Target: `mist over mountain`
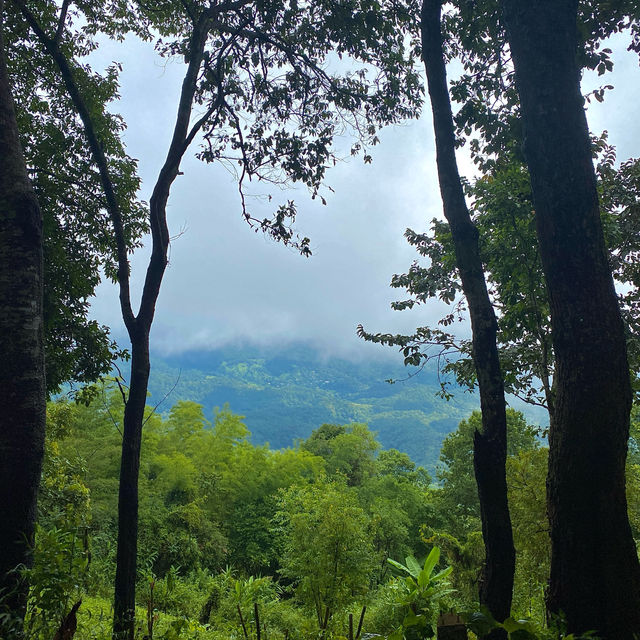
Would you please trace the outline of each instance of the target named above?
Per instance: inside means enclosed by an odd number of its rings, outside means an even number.
[[[336,358],[328,358],[304,345],[284,348],[231,347],[210,351],[193,351],[153,359],[149,403],[153,406],[167,396],[157,410],[166,411],[179,400],[191,400],[204,405],[206,416],[211,418],[213,409],[228,404],[233,412],[243,415],[255,444],[267,442],[274,449],[291,446],[323,423],[365,422],[377,433],[383,448],[396,448],[409,454],[416,462],[433,470],[437,461],[442,440],[479,405],[478,397],[460,389],[449,402],[438,395],[440,386],[435,368],[427,368],[406,380],[410,371],[399,362],[373,359],[354,362]],[[398,380],[390,385],[387,379]]]

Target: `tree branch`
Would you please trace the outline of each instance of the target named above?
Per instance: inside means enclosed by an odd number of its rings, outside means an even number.
[[[71,3],[71,0],[64,0],[61,9],[58,24],[54,38],[54,42],[57,47],[60,42],[63,32],[68,9]]]
[[[138,317],[138,321],[148,330],[153,319],[156,303],[167,262],[167,253],[169,241],[169,235],[166,217],[166,207],[171,186],[179,172],[179,166],[187,147],[186,142],[189,138],[189,123],[199,74],[212,16],[219,8],[202,11],[194,27],[189,44],[188,57],[189,61],[187,71],[183,81],[173,135],[165,161],[161,169],[150,200],[150,220],[153,248],[145,279]],[[191,132],[194,136],[197,130]]]
[[[98,169],[106,200],[106,207],[113,224],[117,249],[118,275],[120,304],[124,322],[130,334],[136,330],[136,318],[133,313],[130,296],[130,273],[123,221],[105,153],[97,134],[95,124],[78,86],[69,62],[60,50],[58,41],[47,36],[36,18],[26,6],[24,0],[12,0],[21,12],[41,43],[53,58],[59,70],[70,97],[82,121],[91,152]]]

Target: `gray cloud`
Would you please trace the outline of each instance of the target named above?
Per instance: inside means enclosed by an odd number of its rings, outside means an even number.
[[[207,166],[188,155],[171,194],[168,211],[171,233],[178,236],[172,243],[170,261],[160,297],[152,337],[153,347],[163,352],[212,347],[239,340],[260,343],[312,342],[329,354],[353,356],[360,354],[375,355],[379,351],[355,337],[355,326],[361,322],[371,331],[411,331],[415,326],[433,323],[444,314],[439,303],[400,313],[390,311],[390,302],[403,294],[388,287],[392,273],[404,272],[417,255],[402,237],[407,226],[423,231],[431,218],[442,215],[429,114],[421,120],[384,130],[370,166],[357,157],[339,164],[328,173],[328,182],[335,190],[325,207],[302,191],[270,192],[278,199],[296,198],[299,212],[297,231],[310,237],[314,256],[307,259],[252,232],[242,220],[236,184],[227,171],[218,166]],[[183,68],[179,62],[161,66],[148,46],[132,42],[123,47],[109,45],[100,55],[102,61],[120,60],[123,64],[121,112],[129,125],[126,137],[129,153],[139,158],[144,198],[148,196],[168,145]],[[589,116],[594,132],[607,127],[623,158],[634,153],[638,127],[635,112],[639,90],[637,81],[627,82],[634,59],[621,53],[622,44],[616,41],[616,72],[604,81],[619,85],[603,104],[590,107]],[[122,335],[116,288],[104,284],[93,304],[93,314]],[[149,255],[146,248],[136,253],[132,263],[134,289],[139,291]],[[270,213],[275,205],[264,198],[250,201],[257,218]],[[265,195],[270,190],[257,184],[254,192]],[[584,85],[599,83],[590,75]],[[462,162],[469,174],[472,170],[467,159]]]
[[[640,102],[640,86],[638,80],[638,54],[625,50],[629,43],[629,36],[623,33],[614,35],[603,46],[611,48],[614,70],[600,77],[596,72],[587,72],[584,76],[582,84],[583,92],[587,93],[603,85],[614,85],[614,90],[605,92],[605,102],[599,103],[593,98],[586,109],[591,133],[599,134],[606,129],[609,133],[609,140],[617,149],[618,160],[623,161],[631,157],[637,157],[640,139],[640,122],[637,115]]]
[[[351,158],[331,169],[327,181],[336,192],[327,194],[327,207],[300,190],[283,191],[254,184],[254,193],[275,196],[271,204],[263,197],[249,200],[257,217],[270,214],[276,201],[295,198],[300,213],[296,225],[300,234],[310,236],[313,254],[309,260],[252,232],[241,218],[237,186],[227,171],[218,166],[206,166],[189,155],[182,164],[183,174],[173,187],[168,210],[171,233],[179,236],[172,242],[169,266],[160,297],[153,332],[153,345],[162,351],[214,346],[231,341],[246,340],[262,343],[301,340],[313,342],[325,350],[338,354],[375,349],[355,337],[355,326],[361,321],[371,331],[407,331],[438,318],[441,311],[433,308],[399,314],[389,310],[390,302],[400,295],[387,287],[392,274],[406,270],[416,255],[402,236],[408,226],[423,230],[431,217],[439,214],[440,206],[430,125],[423,120],[383,131],[372,165],[365,165],[360,158]],[[140,159],[140,172],[144,181],[142,197],[147,197],[167,146],[182,68],[177,62],[160,67],[153,55],[132,41],[123,56],[118,48],[100,54],[117,58],[123,62],[121,110],[128,124],[126,139],[129,153]],[[105,283],[92,307],[97,318],[115,328],[121,326],[115,288]],[[139,291],[149,252],[145,248],[132,257],[133,287]]]

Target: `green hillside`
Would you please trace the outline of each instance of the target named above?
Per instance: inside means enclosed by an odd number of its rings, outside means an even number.
[[[274,449],[289,446],[298,438],[305,438],[322,423],[366,422],[378,435],[383,447],[404,450],[418,463],[433,470],[443,438],[477,407],[477,397],[461,390],[449,402],[438,396],[439,385],[435,371],[426,369],[408,380],[391,384],[385,380],[406,378],[408,371],[392,360],[355,362],[339,359],[325,359],[309,348],[295,347],[282,352],[242,348],[182,354],[153,360],[150,387],[152,405],[168,396],[157,410],[163,411],[179,400],[192,400],[202,404],[209,416],[213,407],[228,403],[232,411],[244,415],[254,443],[268,442]]]

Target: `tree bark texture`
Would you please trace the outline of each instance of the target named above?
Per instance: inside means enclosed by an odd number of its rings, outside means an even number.
[[[589,136],[580,87],[580,73],[577,63],[577,0],[502,0],[502,8],[515,68],[525,135],[525,152],[531,178],[539,245],[550,301],[557,392],[551,433],[547,487],[552,549],[548,607],[551,613],[563,612],[571,632],[594,630],[609,640],[627,640],[640,632],[640,568],[628,520],[625,490],[625,469],[631,396],[624,330],[604,243]]]
[[[46,393],[43,342],[43,286],[42,217],[35,194],[30,183],[18,135],[18,130],[6,63],[1,21],[3,7],[0,1],[0,356],[2,360],[0,367],[0,592],[5,607],[19,620],[24,616],[28,587],[14,570],[21,565],[30,566],[36,514],[36,503],[44,446]],[[8,634],[0,623],[0,638]]]
[[[142,432],[150,368],[148,329],[143,329],[131,336],[132,348],[130,386],[124,413],[118,508],[118,539],[114,596],[114,624],[113,635],[114,639],[132,639],[135,634],[135,591],[137,572],[138,507],[138,485]]]
[[[473,357],[477,375],[482,411],[482,433],[476,431],[474,435],[474,465],[479,497],[486,558],[480,589],[480,603],[485,605],[496,619],[501,621],[510,615],[515,565],[515,555],[507,497],[506,471],[506,412],[503,382],[496,343],[497,322],[487,289],[479,250],[478,231],[471,219],[466,203],[455,156],[455,138],[452,112],[447,83],[441,31],[441,0],[424,0],[422,7],[422,46],[433,115],[439,181],[445,216],[449,224],[455,248],[456,260],[469,310],[472,327]]]

